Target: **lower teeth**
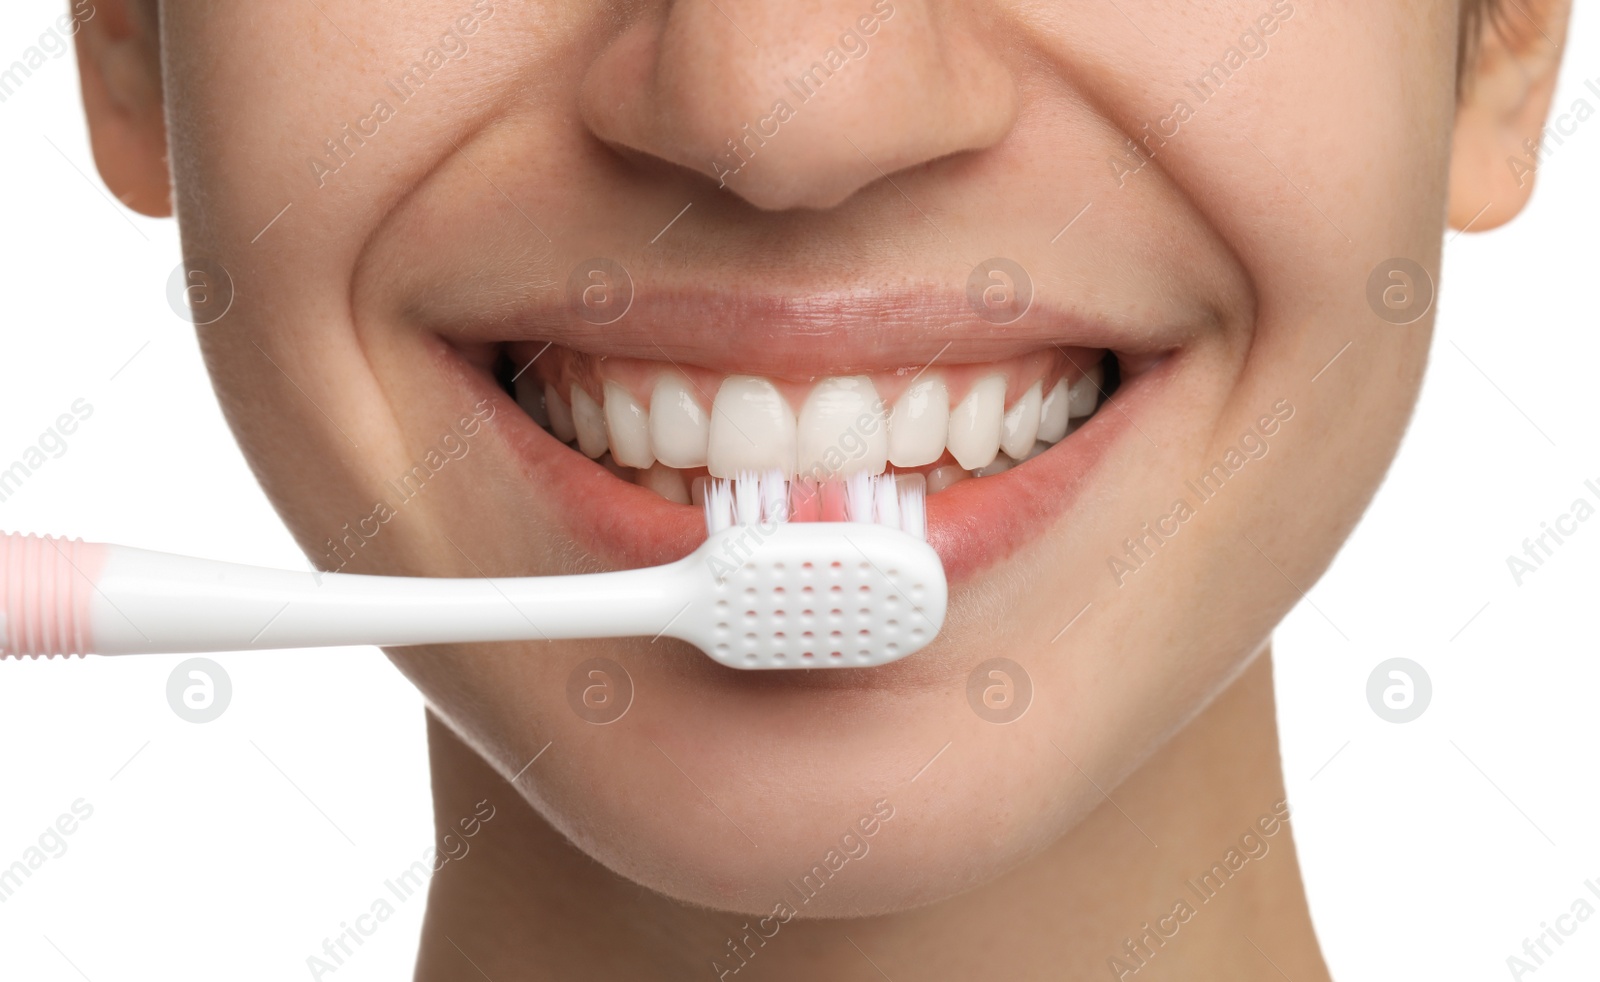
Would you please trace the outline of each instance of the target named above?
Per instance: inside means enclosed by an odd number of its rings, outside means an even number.
[[[626,467],[616,462],[608,450],[594,461],[618,478],[655,492],[659,497],[677,504],[701,506],[700,491],[706,479],[703,468],[693,471],[675,469],[656,463],[647,468]],[[1054,444],[1038,441],[1026,456],[1019,460],[1002,453],[984,467],[968,470],[953,462],[942,463],[925,470],[928,495],[936,494],[962,481],[998,475],[1029,460],[1051,448]],[[576,439],[564,442],[573,452],[582,453]],[[1072,420],[1074,429],[1081,425],[1088,417]],[[549,425],[541,424],[547,432],[552,432]]]
[[[679,504],[691,504],[691,489],[683,471],[656,464],[649,468],[633,471],[633,482],[654,492],[666,500]]]

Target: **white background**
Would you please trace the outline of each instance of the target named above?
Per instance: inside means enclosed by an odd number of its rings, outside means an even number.
[[[1545,163],[1531,208],[1507,229],[1448,241],[1437,343],[1419,409],[1390,479],[1333,569],[1279,630],[1276,651],[1285,770],[1316,923],[1335,976],[1346,980],[1511,978],[1505,959],[1571,905],[1600,874],[1594,749],[1600,740],[1597,599],[1600,518],[1589,522],[1519,587],[1504,561],[1600,480],[1595,423],[1600,334],[1595,302],[1600,118],[1587,121]],[[0,976],[32,980],[309,978],[305,961],[432,843],[420,699],[374,649],[216,656],[232,679],[233,701],[219,720],[199,726],[177,718],[164,693],[177,656],[0,664],[0,867],[7,866],[80,797],[95,812],[0,910]],[[245,466],[215,406],[190,327],[169,309],[165,284],[180,256],[173,224],[137,218],[111,201],[91,166],[71,54],[46,64],[0,107],[7,182],[0,190],[0,282],[7,302],[0,343],[0,466],[10,465],[79,397],[94,405],[93,417],[0,510],[0,529],[66,534],[265,565],[305,565]],[[1382,722],[1366,703],[1366,678],[1380,661],[1397,655],[1417,660],[1432,678],[1433,702],[1416,722]],[[341,980],[408,978],[423,902],[406,902],[334,977]],[[1563,112],[1600,76],[1600,21],[1580,5],[1555,106]],[[19,56],[66,6],[52,0],[10,0],[0,8],[0,64]],[[1536,975],[1539,982],[1592,979],[1600,972],[1600,916],[1580,927]]]

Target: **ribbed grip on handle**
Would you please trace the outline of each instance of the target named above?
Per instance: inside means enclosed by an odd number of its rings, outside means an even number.
[[[106,546],[81,540],[33,535],[9,534],[0,536],[0,657],[87,655],[92,647],[92,601],[95,581],[104,565]]]

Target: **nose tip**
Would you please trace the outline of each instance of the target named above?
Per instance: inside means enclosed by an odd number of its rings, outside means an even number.
[[[859,0],[817,0],[801,4],[777,0],[677,0],[653,20],[637,22],[612,41],[591,66],[581,86],[584,122],[599,139],[694,170],[761,209],[832,208],[885,175],[954,154],[986,148],[1000,141],[1015,123],[1018,99],[1014,78],[988,45],[988,34],[956,5],[929,0],[879,0],[869,8]]]

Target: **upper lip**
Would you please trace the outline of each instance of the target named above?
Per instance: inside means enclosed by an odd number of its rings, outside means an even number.
[[[459,345],[541,340],[595,355],[671,361],[723,372],[805,380],[828,375],[883,372],[940,361],[951,364],[1001,360],[1051,346],[1109,349],[1131,364],[1179,347],[1189,331],[1180,321],[1167,324],[1121,322],[1103,314],[1035,300],[1025,315],[1009,325],[990,323],[948,286],[777,294],[677,286],[659,288],[634,282],[633,302],[613,324],[597,325],[580,318],[558,294],[508,310],[438,309],[424,313],[430,329]]]

